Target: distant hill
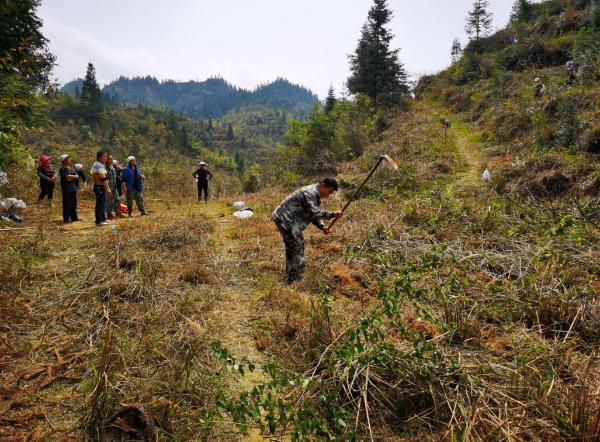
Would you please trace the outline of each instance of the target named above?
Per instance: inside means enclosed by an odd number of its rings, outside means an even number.
[[[261,85],[252,91],[236,87],[223,79],[216,77],[200,82],[195,81],[179,82],[171,80],[159,81],[153,76],[131,78],[122,77],[103,87],[103,92],[109,100],[128,106],[145,105],[155,108],[166,108],[179,112],[196,119],[218,118],[247,105],[258,104],[264,105],[286,112],[295,117],[303,117],[318,98],[313,92],[308,89],[280,78],[271,83]],[[73,94],[82,87],[82,79],[77,79],[65,84],[60,91],[67,94]]]

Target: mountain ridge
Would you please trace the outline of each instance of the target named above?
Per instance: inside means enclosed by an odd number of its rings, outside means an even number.
[[[237,87],[220,77],[211,77],[203,81],[190,81],[159,80],[154,76],[136,77],[129,78],[122,76],[103,87],[102,91],[108,101],[128,106],[146,105],[155,108],[168,108],[196,119],[219,118],[247,104],[262,104],[288,112],[291,116],[304,117],[319,97],[309,89],[280,77],[270,83],[260,84],[252,90]],[[66,94],[75,94],[77,90],[81,90],[83,80],[77,79],[63,85],[60,91]]]

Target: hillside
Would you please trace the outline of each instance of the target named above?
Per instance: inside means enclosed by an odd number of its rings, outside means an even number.
[[[385,109],[363,95],[312,108],[304,119],[289,119],[288,112],[260,103],[244,103],[219,118],[197,119],[150,106],[107,106],[96,126],[84,123],[78,99],[61,94],[48,97],[49,125],[26,133],[32,150],[48,149],[56,154],[67,148],[87,157],[99,146],[107,146],[121,157],[139,147],[147,175],[145,197],[152,215],[115,221],[115,230],[94,227],[90,188],[81,190],[81,223],[61,224],[60,208],[29,207],[20,230],[3,230],[0,264],[0,430],[1,440],[237,440],[450,441],[510,441],[549,442],[600,441],[600,163],[595,147],[600,97],[599,1],[547,0],[516,15],[507,28],[467,46],[460,59],[441,73],[421,78],[414,98]],[[305,232],[306,270],[302,280],[286,285],[284,244],[270,213],[291,191],[331,174],[340,182],[340,190],[321,203],[325,210],[339,210],[383,153],[398,162],[398,172],[383,164],[328,236],[310,225]],[[199,155],[219,168],[209,205],[197,205],[189,167]],[[10,169],[8,191],[31,202],[36,199],[35,177],[18,164]],[[260,178],[260,186],[245,194],[235,153],[243,150],[250,160],[262,156],[264,161],[250,172]],[[255,211],[251,219],[236,219],[232,202],[242,200]],[[564,63],[572,57],[579,65],[579,75],[569,80]],[[257,149],[271,139],[279,141],[275,153]],[[536,76],[547,86],[536,96]],[[481,178],[486,167],[492,173],[489,183]]]
[[[10,368],[2,401],[7,435],[80,435],[79,415],[88,433],[96,430],[119,409],[119,403],[143,404],[161,433],[187,439],[200,436],[215,440],[239,440],[241,430],[251,436],[293,434],[347,439],[414,440],[490,440],[499,430],[507,440],[559,441],[599,434],[597,424],[600,363],[595,350],[600,338],[599,230],[578,215],[568,223],[523,198],[504,196],[479,180],[486,159],[480,132],[461,122],[459,115],[444,113],[454,127],[445,142],[436,103],[420,101],[411,109],[393,117],[379,142],[370,145],[360,159],[340,166],[344,189],[324,206],[337,209],[384,149],[401,164],[400,174],[383,167],[329,238],[314,229],[307,230],[307,272],[303,281],[292,286],[283,285],[283,245],[269,217],[274,206],[291,190],[309,180],[283,182],[253,195],[230,195],[206,208],[193,205],[193,185],[182,183],[174,195],[163,180],[150,175],[146,194],[155,216],[118,223],[119,269],[101,272],[96,262],[117,262],[114,242],[93,234],[91,204],[83,205],[81,227],[58,225],[59,211],[34,208],[24,225],[42,228],[43,236],[8,232],[12,246],[2,254],[2,285],[16,296],[3,298],[1,308],[12,324],[3,331],[12,349],[4,353],[2,365]],[[243,198],[256,212],[250,220],[233,219],[231,201]],[[42,275],[65,266],[70,270],[56,278]],[[55,234],[68,234],[70,242],[54,244]],[[264,416],[274,416],[271,425],[257,426]],[[20,315],[18,305],[27,305],[27,316]],[[65,408],[61,411],[53,404],[60,399]]]
[[[296,117],[303,117],[318,98],[308,89],[280,78],[271,83],[258,86],[255,90],[251,91],[233,86],[220,77],[210,78],[202,82],[195,81],[179,82],[168,80],[160,82],[156,78],[148,76],[131,78],[121,77],[103,87],[102,91],[109,101],[129,106],[145,105],[155,108],[167,108],[196,119],[218,118],[241,107],[253,104],[263,105],[287,112]],[[82,87],[82,80],[75,80],[61,87],[62,92],[72,94]]]
[[[419,97],[431,99],[450,111],[461,113],[465,119],[481,130],[488,154],[495,158],[496,183],[500,191],[530,193],[539,197],[564,195],[597,196],[599,175],[597,165],[600,142],[599,109],[597,105],[600,95],[600,64],[598,58],[600,27],[600,7],[590,0],[569,2],[551,1],[531,5],[526,17],[514,20],[507,28],[477,42],[472,42],[466,47],[460,60],[438,75],[423,77],[415,90]],[[579,67],[576,79],[569,80],[566,64],[570,59]],[[535,96],[536,77],[546,87],[539,97]],[[513,37],[517,39],[516,43],[510,42]]]

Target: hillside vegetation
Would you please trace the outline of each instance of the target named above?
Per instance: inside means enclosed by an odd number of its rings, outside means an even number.
[[[495,181],[501,192],[531,193],[535,196],[555,196],[568,192],[573,195],[597,196],[599,188],[596,156],[600,151],[600,130],[598,126],[600,65],[600,5],[590,0],[573,1],[552,1],[530,4],[525,17],[514,16],[509,26],[491,36],[471,43],[467,46],[461,59],[439,75],[422,78],[416,90],[417,96],[431,99],[450,111],[461,113],[467,121],[479,129],[490,155],[496,157],[495,170],[498,177]],[[572,59],[579,67],[577,78],[570,81],[565,63]],[[535,78],[539,78],[546,88],[541,97],[535,97]],[[510,43],[513,36],[517,38],[518,43]]]
[[[163,110],[108,105],[95,125],[86,123],[77,98],[48,96],[50,121],[43,132],[28,132],[29,145],[57,152],[69,147],[82,156],[97,146],[108,146],[121,156],[137,145],[149,171],[145,196],[154,215],[116,222],[116,233],[92,227],[92,204],[83,200],[80,224],[59,224],[59,209],[31,208],[23,225],[34,230],[4,232],[0,257],[0,313],[5,320],[0,329],[0,438],[11,440],[119,440],[128,437],[150,440],[193,440],[588,441],[600,441],[600,169],[593,142],[598,114],[598,1],[550,0],[535,5],[522,1],[507,29],[472,42],[450,68],[419,81],[415,99],[392,94],[395,106],[381,106],[391,95],[380,91],[345,101],[332,96],[283,128],[284,114],[250,103],[221,118],[200,121]],[[329,236],[311,227],[306,232],[307,270],[301,282],[284,285],[284,247],[270,213],[288,193],[327,174],[336,175],[341,190],[322,204],[328,210],[338,210],[384,152],[399,162],[398,172],[383,165]],[[220,191],[208,206],[194,204],[194,188],[186,168],[196,156],[208,157],[224,178],[211,184]],[[265,131],[278,140],[276,153],[263,154],[267,161],[243,175],[242,146],[262,143]],[[234,219],[231,202],[242,199],[255,213],[247,220]],[[570,82],[564,65],[571,55],[579,64],[579,76]],[[261,185],[245,194],[241,185],[250,173],[259,176]],[[541,96],[534,96],[536,76],[547,86]],[[373,11],[385,9],[385,0],[376,0]],[[492,172],[489,183],[481,179],[485,168]],[[255,121],[257,111],[268,117]]]

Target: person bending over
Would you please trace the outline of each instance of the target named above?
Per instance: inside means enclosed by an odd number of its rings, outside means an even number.
[[[322,219],[330,220],[334,218],[339,219],[344,214],[340,211],[332,212],[322,210],[320,206],[322,198],[327,198],[334,192],[338,190],[338,184],[334,178],[325,178],[321,182],[303,187],[290,194],[273,212],[272,218],[282,237],[285,247],[287,283],[291,283],[301,278],[305,267],[304,252],[304,241],[303,232],[311,223],[328,235],[329,231]]]

